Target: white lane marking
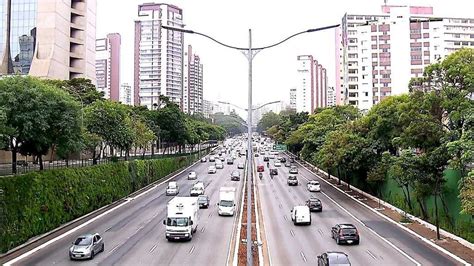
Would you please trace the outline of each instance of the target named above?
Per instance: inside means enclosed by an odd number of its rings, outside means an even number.
[[[202,229],[200,231],[203,233],[205,231],[205,227],[202,227]]]
[[[295,237],[295,234],[293,230],[291,229],[290,228],[290,232],[293,237]]]
[[[284,215],[284,218],[287,222],[288,220],[288,219],[286,215]]]
[[[323,230],[319,228],[318,230],[317,230],[319,234],[320,234],[323,238],[324,234]]]
[[[157,244],[153,245],[153,246],[149,251],[149,253],[153,253],[153,252],[157,246]]]
[[[109,254],[113,252],[117,249],[119,248],[120,244],[117,245],[112,249],[107,253]]]
[[[368,256],[370,256],[374,259],[376,259],[376,257],[370,250],[366,250],[366,253],[370,255]]]
[[[160,181],[160,183],[155,185],[138,195],[134,197],[130,197],[126,198],[124,202],[105,212],[93,218],[62,234],[29,251],[5,263],[4,266],[10,266],[15,263],[31,255],[36,252],[57,241],[71,234],[97,220],[101,218],[115,210],[127,204],[131,201],[140,197],[148,193],[156,188],[165,184],[170,180],[179,176],[187,170],[197,164],[199,160],[188,167],[170,177],[165,180]]]
[[[300,253],[300,254],[302,258],[305,263],[307,262],[307,260],[302,250]]]
[[[192,254],[194,252],[195,248],[194,244],[190,250],[189,249],[189,254]]]
[[[418,266],[422,265],[421,264],[413,258],[399,248],[389,241],[383,237],[371,228],[366,226],[364,223],[343,207],[341,205],[331,198],[325,193],[321,191],[321,194],[325,196],[330,200],[337,206],[347,213],[350,216],[365,227],[371,232],[375,235],[377,236],[389,245],[400,253]]]

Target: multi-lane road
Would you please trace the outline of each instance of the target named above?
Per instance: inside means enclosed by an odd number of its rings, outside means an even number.
[[[266,260],[273,265],[313,265],[317,263],[317,256],[327,251],[341,251],[347,253],[353,265],[454,265],[458,263],[355,201],[340,191],[325,182],[319,177],[302,166],[298,166],[298,175],[299,185],[291,187],[286,184],[290,169],[283,165],[278,168],[278,175],[271,180],[268,167],[261,156],[253,158],[257,165],[264,165],[265,170],[262,180],[255,178],[263,222],[261,226],[268,253]],[[190,189],[196,180],[187,180],[187,175],[191,169],[197,172],[199,181],[203,181],[206,187],[205,192],[211,200],[209,209],[202,209],[197,233],[193,237],[192,241],[182,242],[168,242],[165,237],[165,227],[162,223],[166,216],[166,204],[172,197],[165,195],[166,182],[158,185],[144,193],[129,199],[124,203],[113,210],[102,215],[71,233],[16,261],[13,265],[71,265],[77,263],[69,260],[68,248],[76,236],[92,232],[96,232],[102,235],[105,241],[105,252],[99,254],[92,260],[79,262],[88,265],[96,264],[105,265],[227,265],[232,264],[233,236],[236,232],[238,215],[231,217],[222,217],[217,215],[217,204],[220,186],[232,186],[237,188],[237,209],[239,209],[243,181],[230,181],[230,173],[238,168],[236,164],[244,162],[245,158],[237,158],[232,165],[226,165],[215,174],[207,174],[207,168],[213,163],[207,162],[203,163],[199,162],[182,173],[171,179],[180,185],[180,196],[188,196]],[[312,224],[308,226],[295,226],[291,220],[290,210],[296,205],[302,205],[312,196],[319,198],[323,205],[323,212],[312,213]],[[357,226],[361,241],[359,245],[337,245],[331,237],[331,227],[338,223],[351,223]],[[311,180],[320,180],[322,192],[309,192],[306,187],[306,183]],[[274,167],[275,158],[269,162]]]
[[[197,171],[198,181],[203,181],[206,187],[204,193],[210,197],[210,208],[200,210],[200,219],[197,232],[191,241],[183,242],[168,242],[165,237],[165,227],[162,222],[166,216],[166,204],[172,197],[165,195],[166,183],[159,185],[145,194],[141,195],[71,234],[45,247],[21,260],[17,261],[14,265],[71,265],[77,263],[88,265],[100,264],[105,265],[225,265],[229,256],[231,245],[231,237],[237,222],[238,215],[231,217],[218,216],[217,205],[220,187],[227,186],[237,187],[237,198],[241,197],[243,179],[239,181],[230,181],[230,173],[237,168],[237,162],[244,162],[244,158],[237,158],[232,166],[225,164],[224,169],[219,169],[217,174],[207,174],[208,166],[212,164],[199,162],[189,170]],[[68,251],[70,245],[76,236],[90,232],[96,232],[102,235],[105,241],[105,251],[96,255],[93,260],[77,262],[69,260]],[[189,191],[196,180],[187,180],[188,169],[184,172],[172,179],[180,186],[180,196],[189,196]],[[238,209],[241,201],[237,200]]]
[[[342,251],[349,255],[349,259],[353,265],[455,265],[456,262],[434,250],[424,243],[353,200],[323,181],[311,172],[300,166],[298,174],[299,186],[287,186],[289,169],[283,165],[279,167],[273,166],[275,160],[270,160],[270,168],[278,168],[278,175],[271,179],[266,163],[262,156],[255,158],[256,164],[264,165],[265,169],[263,180],[257,180],[261,209],[262,207],[265,234],[268,246],[270,260],[273,265],[292,265],[313,264],[317,263],[317,256],[327,251]],[[290,210],[296,205],[303,205],[312,196],[319,198],[323,205],[323,212],[312,213],[312,224],[308,226],[295,226],[291,220]],[[360,245],[337,245],[331,237],[331,227],[338,223],[352,223],[357,227],[360,237]],[[321,192],[309,192],[306,187],[308,180],[318,180],[321,184]]]

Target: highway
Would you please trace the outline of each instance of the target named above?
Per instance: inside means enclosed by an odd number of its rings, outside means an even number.
[[[266,165],[263,161],[263,156],[255,158],[256,165],[264,165],[265,169],[263,180],[257,179],[260,203],[262,209],[265,234],[268,245],[270,260],[273,265],[292,265],[313,264],[317,263],[317,256],[327,251],[342,251],[348,254],[352,265],[456,265],[456,262],[434,250],[424,243],[366,208],[324,182],[319,177],[299,166],[298,179],[300,185],[291,187],[287,185],[289,170],[283,163],[281,167],[273,167],[274,160],[270,159],[270,168],[278,168],[278,175],[271,179]],[[323,212],[312,212],[312,224],[308,226],[295,226],[291,220],[290,210],[296,205],[304,205],[309,196],[315,196],[321,200],[323,207]],[[338,223],[352,223],[357,227],[360,237],[360,245],[337,245],[331,237],[331,227]],[[308,180],[319,180],[321,185],[321,192],[309,192],[306,187]]]
[[[229,254],[232,231],[236,226],[238,215],[231,217],[222,217],[217,215],[217,203],[219,195],[219,188],[223,186],[230,186],[237,187],[237,207],[239,209],[243,179],[243,170],[241,170],[241,181],[230,181],[230,171],[237,169],[237,162],[244,162],[244,158],[237,158],[232,166],[225,164],[223,169],[218,169],[217,174],[209,175],[206,168],[213,163],[203,163],[199,162],[191,169],[197,171],[198,180],[205,182],[205,194],[210,196],[210,209],[201,209],[198,229],[192,240],[187,242],[168,242],[165,237],[165,227],[162,222],[166,216],[166,204],[173,197],[165,195],[166,184],[159,185],[147,193],[135,198],[124,205],[93,222],[19,261],[13,265],[78,265],[93,265],[97,264],[106,265],[172,265],[225,265]],[[73,240],[80,234],[98,232],[105,240],[105,251],[96,255],[93,260],[81,261],[69,261],[68,250]],[[190,189],[197,180],[187,180],[188,169],[173,179],[181,186],[179,196],[189,196]]]

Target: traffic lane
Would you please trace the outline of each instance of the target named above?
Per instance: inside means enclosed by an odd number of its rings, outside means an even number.
[[[227,219],[217,216],[217,205],[219,190],[221,186],[238,186],[237,182],[230,182],[230,173],[234,168],[226,165],[223,169],[219,169],[217,174],[206,175],[201,172],[197,174],[199,178],[204,178],[206,185],[205,194],[210,196],[211,205],[209,209],[201,209],[198,230],[191,241],[183,242],[168,242],[165,237],[165,227],[161,222],[166,216],[166,209],[162,215],[158,222],[150,223],[149,228],[153,228],[153,230],[148,230],[133,239],[127,241],[128,243],[116,251],[102,263],[107,265],[114,264],[130,265],[138,262],[149,265],[160,264],[168,264],[183,265],[196,264],[199,260],[204,263],[212,261],[217,265],[225,264],[228,252],[224,251],[216,254],[211,248],[211,253],[207,252],[209,246],[217,245],[221,247],[230,242],[230,236],[232,231],[233,219]]]
[[[289,187],[286,182],[289,174],[288,169],[283,169],[279,173],[282,178],[275,180],[283,187],[287,186],[287,190],[295,200],[297,204],[305,204],[306,200],[312,196],[316,196],[321,200],[323,207],[323,212],[312,213],[313,223],[316,228],[309,233],[314,237],[316,243],[315,248],[318,256],[327,251],[332,251],[336,250],[344,252],[349,255],[351,262],[357,265],[395,265],[397,264],[410,265],[416,264],[399,252],[381,238],[368,229],[365,225],[360,223],[322,193],[309,192],[306,187],[306,183],[304,179],[300,177],[298,186]],[[355,225],[360,235],[360,241],[359,245],[337,245],[335,241],[331,236],[331,227],[339,223],[350,223]]]
[[[449,257],[445,256],[438,251],[426,244],[409,233],[371,211],[344,194],[322,181],[320,177],[308,171],[302,167],[298,167],[298,171],[310,180],[316,180],[320,181],[322,191],[329,197],[330,197],[369,227],[413,258],[417,261],[424,265],[460,265]]]
[[[263,174],[263,179],[257,181],[259,188],[259,197],[262,208],[265,233],[270,257],[272,264],[279,265],[296,265],[308,263],[313,264],[316,262],[316,254],[313,249],[314,239],[308,233],[312,226],[295,226],[291,220],[291,213],[290,211],[295,204],[295,199],[290,195],[285,190],[277,181],[280,177],[276,175],[272,180],[267,169]]]
[[[104,253],[107,253],[107,250],[122,243],[124,239],[131,236],[138,228],[143,227],[142,221],[150,220],[156,215],[156,211],[149,211],[156,206],[164,206],[171,199],[165,195],[166,184],[162,184],[151,190],[147,193],[130,201],[125,205],[102,217],[55,242],[38,251],[17,263],[19,265],[26,265],[37,264],[41,265],[54,264],[72,264],[73,262],[69,261],[68,248],[77,236],[89,233],[93,233],[97,232],[103,236],[106,248],[105,252],[97,256],[94,261],[99,261],[105,257]],[[191,184],[186,181],[188,170],[172,179],[178,182],[184,184],[180,189],[189,191]],[[198,163],[193,169],[200,171],[204,171],[207,167]]]

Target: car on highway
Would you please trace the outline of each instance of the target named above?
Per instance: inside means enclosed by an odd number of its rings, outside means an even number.
[[[319,181],[314,180],[307,182],[307,187],[308,191],[313,192],[320,192],[321,190]]]
[[[335,251],[330,251],[322,254],[317,257],[318,259],[318,266],[351,266],[351,264],[348,255],[343,252]]]
[[[264,166],[262,165],[258,165],[257,168],[257,172],[264,172]]]
[[[350,244],[354,244],[358,245],[360,243],[360,239],[358,231],[356,227],[352,224],[336,224],[331,230],[332,238],[335,239],[335,240],[338,245],[344,243]]]
[[[200,181],[194,184],[190,191],[190,196],[196,196],[203,195],[204,193],[205,188],[204,187],[204,183]]]
[[[290,163],[295,163],[295,158],[294,157],[290,157],[290,160],[289,158]]]
[[[222,162],[226,161],[225,160],[224,156],[220,156],[218,159]]]
[[[255,157],[259,157],[259,153],[255,153],[254,156]]]
[[[275,167],[281,167],[281,162],[277,161],[275,161],[274,164]]]
[[[311,212],[315,211],[316,212],[321,212],[323,207],[321,202],[318,198],[312,197],[306,201],[306,206],[308,206]]]
[[[268,156],[264,156],[264,157],[263,161],[266,162],[270,161],[269,160],[269,157]]]
[[[289,168],[291,165],[291,163],[287,161],[288,162],[285,162],[284,166]]]
[[[264,156],[265,155],[265,151],[261,151],[260,154],[260,155]]]
[[[233,165],[234,161],[233,158],[229,157],[231,158],[227,158],[226,161],[226,163],[229,165]]]
[[[188,176],[188,180],[196,180],[197,178],[197,173],[194,171],[190,171],[192,172],[189,172]]]
[[[236,170],[234,170],[233,172],[232,170],[231,177],[231,181],[240,181],[240,172]]]
[[[172,181],[170,182],[169,182],[167,187],[166,190],[166,195],[169,196],[174,196],[178,194],[179,194],[179,187],[177,183],[178,182]]]
[[[72,260],[89,259],[93,259],[95,255],[99,253],[104,251],[104,241],[102,237],[97,233],[93,234],[88,234],[77,237],[75,241],[74,241],[69,249],[69,258]]]
[[[278,175],[278,170],[274,168],[270,169],[270,175]]]
[[[238,163],[237,168],[240,169],[244,169],[245,165],[244,167],[244,163]]]
[[[215,162],[215,157],[214,156],[210,156],[209,158],[209,162]]]
[[[208,208],[210,203],[210,201],[209,196],[205,195],[199,195],[197,201],[200,209],[201,208]]]
[[[289,175],[289,176],[287,180],[288,185],[291,186],[297,186],[298,184],[298,180],[296,175]]]
[[[286,163],[286,161],[287,161],[285,157],[280,157],[280,159],[279,159],[281,163]]]
[[[207,158],[206,157],[202,157],[200,161],[203,162],[201,163],[207,162]]]
[[[298,170],[296,166],[290,166],[290,168],[289,173],[292,174],[298,174]]]
[[[208,174],[215,174],[217,172],[217,168],[214,166],[209,166],[208,169]]]
[[[224,165],[222,161],[218,160],[215,162],[215,168],[218,169],[223,169],[224,167]]]
[[[311,225],[311,215],[309,207],[305,205],[301,205],[303,206],[294,206],[292,210],[291,211],[291,218],[294,224],[295,225],[302,224]]]

